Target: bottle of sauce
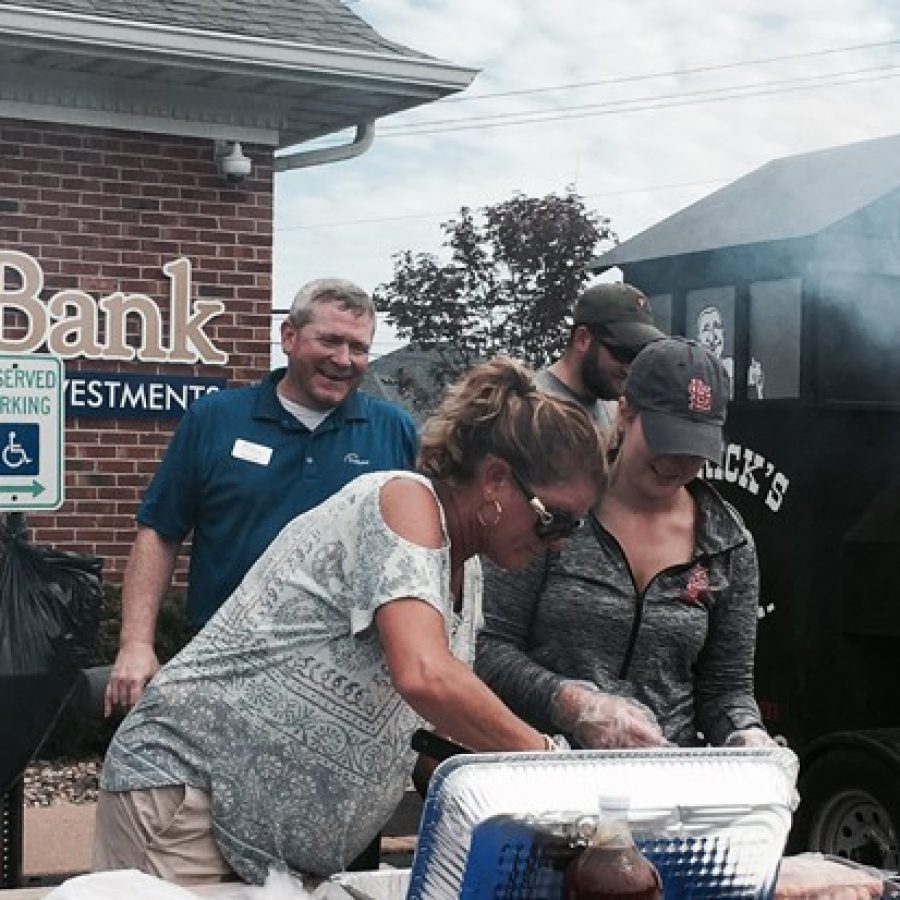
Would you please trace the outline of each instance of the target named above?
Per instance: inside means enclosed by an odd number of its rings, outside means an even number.
[[[661,879],[657,870],[635,845],[627,821],[627,808],[618,803],[604,806],[600,822],[587,845],[566,866],[564,881],[564,900],[662,900],[663,895]]]

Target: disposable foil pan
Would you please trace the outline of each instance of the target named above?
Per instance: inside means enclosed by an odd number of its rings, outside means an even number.
[[[336,876],[357,900],[397,900],[405,890],[406,900],[477,900],[506,897],[521,900],[559,900],[561,874],[542,870],[540,854],[528,841],[529,825],[543,822],[557,829],[597,816],[602,798],[627,799],[627,819],[639,849],[655,864],[662,877],[666,900],[761,900],[771,897],[795,802],[796,757],[787,749],[701,749],[587,751],[559,754],[486,754],[452,757],[435,771],[424,808],[413,870]]]

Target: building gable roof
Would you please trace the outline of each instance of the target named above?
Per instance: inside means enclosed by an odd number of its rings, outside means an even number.
[[[776,159],[643,231],[594,260],[590,267],[596,270],[646,260],[678,256],[721,248],[806,237],[817,234],[900,188],[900,134]]]

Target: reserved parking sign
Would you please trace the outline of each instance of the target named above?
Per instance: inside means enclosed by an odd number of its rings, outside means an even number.
[[[57,509],[64,501],[63,464],[64,460],[63,367],[60,359],[47,355],[0,354],[0,511]]]

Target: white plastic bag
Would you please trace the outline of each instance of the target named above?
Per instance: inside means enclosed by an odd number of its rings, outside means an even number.
[[[68,879],[46,896],[45,900],[124,900],[197,900],[197,895],[187,889],[137,870],[128,869],[94,873],[78,876]]]
[[[193,888],[185,888],[137,870],[129,869],[88,874],[70,878],[46,896],[44,900],[129,900],[196,900],[206,898],[213,900],[347,900],[348,895],[336,884],[327,880],[320,883],[315,879],[309,889],[305,888],[300,880],[285,872],[271,870],[264,885],[256,886],[238,882],[230,882]]]
[[[349,896],[337,883],[326,880],[319,883],[319,879],[309,879],[306,886],[297,878],[284,871],[270,870],[264,885],[258,886],[243,884],[221,885],[222,894],[210,888],[197,889],[204,897],[208,896],[218,900],[350,900]]]

